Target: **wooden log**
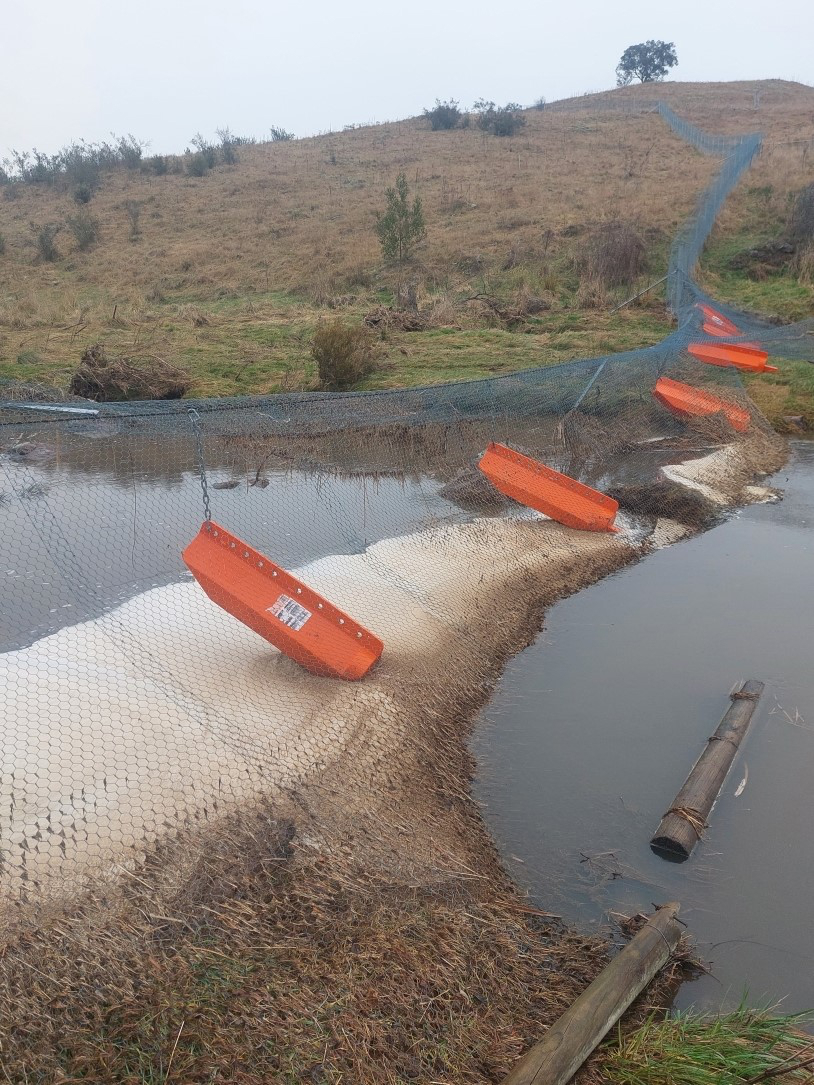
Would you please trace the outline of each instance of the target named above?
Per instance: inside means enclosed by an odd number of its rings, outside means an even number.
[[[755,708],[763,689],[763,682],[749,680],[744,683],[740,690],[731,695],[732,703],[660,824],[650,842],[652,850],[666,859],[681,862],[687,860],[707,825],[707,819],[716,800],[742,740],[745,736]]]
[[[503,1085],[565,1085],[624,1012],[670,958],[681,936],[682,928],[676,918],[679,908],[678,903],[669,903],[658,909],[632,940],[575,1001],[539,1042],[523,1056],[504,1080]]]

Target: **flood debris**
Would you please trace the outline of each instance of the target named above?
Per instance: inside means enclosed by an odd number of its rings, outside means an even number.
[[[183,369],[157,357],[144,358],[114,357],[109,355],[101,344],[95,344],[84,351],[81,361],[70,382],[69,392],[73,395],[97,402],[127,401],[148,399],[159,400],[173,400],[182,398],[192,385],[191,378]]]

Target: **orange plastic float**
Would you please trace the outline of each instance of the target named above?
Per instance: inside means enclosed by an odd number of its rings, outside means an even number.
[[[701,311],[703,318],[703,330],[709,334],[721,337],[732,337],[742,335],[741,331],[735,324],[712,307],[698,301],[695,306]]]
[[[692,416],[705,417],[722,412],[732,427],[739,432],[747,432],[751,421],[751,416],[747,411],[733,404],[720,399],[712,394],[694,387],[665,377],[660,377],[653,389],[653,395],[672,412],[682,417]]]
[[[213,521],[208,521],[183,552],[183,559],[209,598],[313,674],[349,680],[361,679],[380,658],[384,646],[377,637],[293,576]]]
[[[613,524],[619,505],[615,500],[502,444],[491,442],[479,463],[479,468],[498,490],[522,504],[534,509],[569,527],[594,531],[615,531]]]
[[[778,372],[777,367],[767,364],[768,353],[756,345],[751,344],[711,343],[694,343],[687,347],[688,352],[705,363],[720,366],[734,366],[742,370],[752,372]]]

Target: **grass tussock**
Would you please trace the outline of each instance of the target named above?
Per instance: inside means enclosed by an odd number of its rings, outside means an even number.
[[[374,337],[368,326],[352,323],[339,319],[320,323],[315,330],[312,347],[312,354],[317,366],[320,389],[333,391],[350,388],[372,372],[375,366]]]
[[[734,1012],[710,1019],[690,1012],[674,1014],[665,1018],[650,1017],[636,1030],[625,1036],[620,1034],[617,1048],[602,1054],[602,1070],[609,1085],[755,1085],[759,1082],[770,1081],[782,1085],[811,1080],[814,1073],[814,1038],[801,1032],[801,1016],[775,1014],[743,1007]]]

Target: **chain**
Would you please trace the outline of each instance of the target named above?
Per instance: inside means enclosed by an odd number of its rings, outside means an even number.
[[[196,449],[196,465],[198,469],[203,497],[204,521],[207,526],[211,521],[211,511],[205,464],[202,433],[199,414],[197,410],[189,407],[188,412],[195,433]]]

